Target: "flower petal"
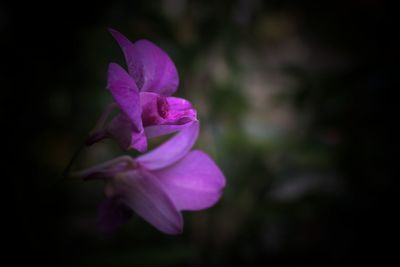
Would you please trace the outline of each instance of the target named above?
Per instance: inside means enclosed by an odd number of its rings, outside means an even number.
[[[175,97],[167,97],[167,100],[170,107],[170,109],[177,110],[185,110],[190,109],[193,107],[191,103],[187,100],[183,98]]]
[[[109,116],[114,109],[118,108],[118,106],[116,103],[112,102],[112,103],[108,105],[108,106],[101,115],[97,122],[95,127],[92,129],[86,141],[86,145],[90,146],[91,145],[104,139],[108,137],[107,132],[104,127],[105,124]]]
[[[166,106],[168,107],[167,111],[165,115],[165,120],[164,124],[183,124],[188,122],[191,121],[197,120],[197,111],[194,109],[189,101],[185,99],[176,97],[166,97]]]
[[[153,43],[147,40],[140,40],[134,43],[132,43],[123,35],[116,30],[110,29],[110,32],[120,46],[123,51],[130,75],[133,77],[141,91],[154,92],[165,96],[172,95],[176,90],[179,84],[179,77],[175,66],[173,62],[165,52]]]
[[[190,121],[188,123],[177,125],[160,125],[146,126],[144,130],[147,137],[148,138],[152,138],[165,135],[172,133],[177,132],[188,127],[192,126],[193,122],[194,124],[196,122]]]
[[[128,117],[132,124],[133,130],[139,131],[143,128],[141,118],[141,107],[140,102],[139,91],[133,79],[129,75],[122,67],[114,63],[110,63],[108,71],[108,83],[107,87],[110,91],[114,99],[124,114]]]
[[[102,163],[94,166],[90,168],[74,173],[74,176],[80,177],[86,180],[98,178],[109,178],[114,176],[121,172],[125,172],[136,167],[136,163],[132,157],[124,155]]]
[[[141,92],[140,96],[142,107],[142,119],[147,138],[150,138],[168,134],[178,131],[189,126],[192,122],[197,120],[196,115],[196,110],[192,108],[192,106],[190,102],[184,99],[175,97],[165,97],[154,93],[146,92]]]
[[[151,125],[156,125],[162,123],[168,111],[168,104],[165,97],[155,93],[147,92],[140,92],[140,98],[142,110],[142,121],[144,127]]]
[[[168,97],[162,96],[158,94],[149,92],[140,92],[140,100],[142,108],[142,121],[144,127],[148,127],[158,125],[179,125],[186,124],[192,121],[197,120],[196,117],[197,114],[195,109],[193,109],[191,103],[185,99],[174,97]]]
[[[197,138],[199,130],[199,121],[194,121],[189,125],[183,129],[170,139],[155,149],[137,158],[137,162],[149,170],[154,170],[163,168],[168,166],[174,163],[186,155],[190,150],[193,146]]]
[[[135,149],[141,152],[147,151],[147,139],[143,129],[139,132],[132,128],[132,124],[129,118],[124,114],[119,114],[111,120],[107,128],[107,131],[112,138],[115,139],[122,149],[127,150],[131,148]]]
[[[225,187],[225,178],[222,172],[210,157],[202,151],[192,151],[184,157],[184,158],[173,165],[157,171],[153,171],[154,175],[159,179],[164,188],[174,203],[178,210],[198,210],[208,208],[214,205],[221,197],[223,188]]]
[[[183,221],[181,213],[178,211],[169,197],[163,189],[158,179],[143,169],[137,169],[117,175],[112,182],[113,191],[115,195],[120,197],[124,204],[133,210],[138,215],[162,232],[169,234],[178,234],[182,232],[183,226]]]
[[[107,233],[111,233],[115,231],[118,227],[125,223],[129,221],[133,214],[132,210],[127,207],[117,198],[105,198],[99,206],[97,214],[97,228],[102,232]]]

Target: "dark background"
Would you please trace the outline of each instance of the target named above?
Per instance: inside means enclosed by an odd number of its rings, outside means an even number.
[[[2,218],[3,244],[11,261],[60,266],[223,266],[230,264],[278,266],[307,263],[320,265],[368,262],[385,263],[395,258],[398,252],[397,189],[395,183],[397,135],[392,130],[399,121],[394,116],[397,105],[393,94],[398,66],[396,15],[385,1],[206,1],[165,0],[161,1],[112,1],[88,4],[65,1],[46,4],[0,3],[2,103],[3,154],[4,158]],[[100,235],[95,228],[96,208],[102,197],[102,185],[70,179],[60,181],[64,169],[111,98],[105,89],[107,64],[112,61],[123,64],[122,53],[107,31],[108,26],[119,30],[132,40],[148,38],[167,51],[177,65],[181,81],[177,95],[191,100],[198,110],[203,129],[196,147],[208,152],[222,168],[228,182],[223,199],[212,209],[185,214],[185,232],[179,236],[165,236],[137,217],[112,236]],[[84,150],[73,166],[74,171],[123,153],[112,142],[105,142]]]

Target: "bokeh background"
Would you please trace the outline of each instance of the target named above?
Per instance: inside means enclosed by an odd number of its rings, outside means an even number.
[[[25,261],[54,266],[230,266],[285,266],[291,264],[340,264],[377,260],[381,262],[395,257],[398,246],[390,243],[396,241],[397,190],[395,180],[394,134],[389,129],[399,121],[392,118],[396,105],[391,103],[393,85],[391,81],[397,73],[395,17],[385,1],[288,1],[239,0],[235,1],[196,1],[182,0],[126,1],[117,0],[88,4],[65,1],[50,3],[0,4],[0,26],[3,57],[1,75],[5,80],[2,84],[4,156],[13,163],[5,164],[3,192],[7,193],[2,213],[4,245],[18,254],[12,257],[13,262]],[[136,216],[111,237],[100,234],[95,229],[96,208],[104,195],[101,182],[84,182],[71,178],[59,182],[63,171],[111,98],[105,87],[107,64],[113,62],[124,63],[121,51],[107,31],[108,26],[119,30],[132,40],[150,39],[164,49],[177,65],[181,82],[177,95],[189,99],[197,108],[203,126],[196,146],[212,156],[226,175],[227,185],[223,198],[215,207],[205,211],[185,213],[185,233],[178,236],[165,236]],[[77,170],[111,158],[122,153],[113,142],[106,141],[84,150],[71,168]]]

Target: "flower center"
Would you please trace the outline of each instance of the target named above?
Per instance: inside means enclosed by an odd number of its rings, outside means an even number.
[[[143,127],[155,125],[162,123],[168,116],[170,107],[167,101],[166,97],[154,94],[148,93],[141,93],[142,116]]]
[[[166,119],[168,115],[169,107],[169,105],[165,97],[159,97],[157,102],[158,112],[160,116],[164,119]]]

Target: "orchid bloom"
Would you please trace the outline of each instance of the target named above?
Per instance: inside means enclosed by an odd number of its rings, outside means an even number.
[[[99,207],[97,221],[100,229],[109,232],[114,230],[123,223],[127,221],[134,212],[162,232],[168,234],[180,234],[183,229],[183,220],[181,211],[193,211],[205,209],[214,205],[220,199],[225,183],[225,178],[219,168],[207,154],[198,150],[190,151],[198,135],[199,122],[191,122],[189,126],[178,133],[173,137],[152,151],[135,158],[128,156],[122,156],[79,173],[80,176],[87,180],[92,179],[101,179],[105,181],[105,199]]]
[[[101,116],[97,124],[87,140],[88,146],[105,138],[114,138],[123,150],[134,149],[143,152],[147,150],[147,139],[182,130],[196,120],[196,111],[192,106],[190,102],[184,99],[170,96],[177,90],[179,79],[175,65],[165,52],[150,41],[142,40],[132,43],[120,33],[114,30],[109,30],[123,51],[128,69],[128,73],[116,63],[110,63],[108,70],[108,88],[115,102],[110,105]],[[118,108],[121,112],[117,115],[105,126],[107,119],[114,108]]]

